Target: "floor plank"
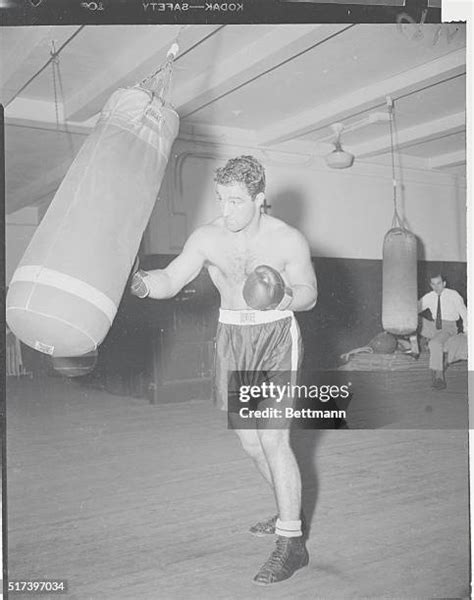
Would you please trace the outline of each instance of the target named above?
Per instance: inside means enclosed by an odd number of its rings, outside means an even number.
[[[204,401],[152,406],[139,399],[113,396],[102,391],[81,388],[77,383],[59,379],[11,381],[7,391],[8,538],[10,579],[65,578],[69,583],[68,599],[226,599],[239,600],[275,598],[467,598],[469,575],[467,431],[458,428],[410,429],[391,420],[376,430],[300,431],[293,433],[293,442],[303,474],[305,510],[311,522],[310,566],[288,581],[268,590],[252,585],[251,579],[272,548],[273,539],[255,539],[246,532],[249,524],[275,510],[269,491],[242,450],[233,432],[227,431],[224,415]],[[412,410],[446,410],[446,402],[461,403],[464,373],[451,371],[449,390],[437,395],[429,390],[424,373],[412,374],[396,392]]]

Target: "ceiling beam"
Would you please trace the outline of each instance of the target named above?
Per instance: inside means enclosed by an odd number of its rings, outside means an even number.
[[[465,149],[456,151],[432,157],[429,159],[430,169],[439,169],[443,168],[456,166],[461,165],[466,163],[466,153]]]
[[[461,49],[412,69],[353,91],[324,104],[303,112],[278,123],[261,129],[257,134],[259,141],[262,146],[274,145],[283,141],[304,135],[338,121],[342,121],[353,115],[359,114],[386,104],[386,96],[391,96],[395,101],[399,98],[466,72],[466,49]]]
[[[211,68],[199,74],[190,81],[178,86],[173,93],[173,101],[180,113],[185,115],[212,101],[260,74],[264,71],[286,60],[339,31],[348,25],[323,26],[314,24],[290,28],[277,27],[226,60],[213,64]],[[59,130],[65,130],[64,119],[67,112],[67,127],[71,132],[88,134],[91,130],[97,118],[92,117],[85,121],[80,121],[91,106],[98,108],[105,100],[107,95],[118,86],[119,71],[107,69],[106,77],[101,76],[99,84],[93,83],[82,89],[80,93],[65,103],[65,107],[59,103]],[[18,98],[11,103],[6,112],[7,123],[20,126],[40,127],[46,129],[57,129],[55,106],[53,102]],[[133,52],[127,51],[128,60],[118,60],[118,69],[130,79],[130,68],[137,69],[137,52],[143,62],[147,54],[156,55],[156,49],[152,51],[149,40],[142,38]],[[163,53],[168,50],[171,38],[164,42],[161,36],[162,48],[158,51]],[[208,28],[199,35],[209,34]],[[156,43],[156,32],[152,35]],[[193,41],[188,38],[186,45]],[[146,45],[146,53],[142,47]],[[186,121],[192,127],[192,122]]]
[[[330,37],[336,33],[348,27],[347,25],[317,25],[313,24],[294,27],[285,27],[277,26],[264,35],[260,34],[258,28],[255,29],[255,40],[245,45],[236,53],[212,63],[206,70],[199,73],[192,79],[178,86],[175,90],[173,96],[174,102],[183,118],[188,116],[234,90],[246,84],[271,69]]]
[[[448,135],[458,133],[465,131],[466,123],[466,117],[464,111],[434,120],[422,123],[418,125],[400,130],[394,138],[395,146],[397,150],[430,141]],[[350,151],[354,153],[356,157],[360,158],[373,156],[391,151],[391,136],[388,134],[356,145],[350,145]]]
[[[54,41],[56,49],[60,47],[79,30],[80,26],[58,26],[56,27],[26,27],[4,28],[2,32],[1,50],[2,56],[2,67],[0,71],[0,84],[2,103],[6,106],[16,94],[51,58],[51,42]]]
[[[75,134],[88,135],[93,128],[97,117],[83,122],[76,122],[72,121],[64,122],[64,111],[62,103],[58,103],[58,112],[59,126],[57,122],[55,103],[51,101],[35,100],[18,97],[9,104],[5,111],[5,121],[7,125],[48,130],[68,131]]]
[[[205,143],[220,144],[243,145],[249,147],[256,147],[255,135],[252,130],[233,127],[220,126],[202,123],[202,124],[185,121],[181,125],[177,139],[189,141],[200,141]]]
[[[101,109],[112,92],[123,85],[134,85],[155,72],[164,62],[171,45],[176,39],[176,25],[161,25],[158,33],[156,27],[151,27],[146,31],[142,31],[133,45],[128,45],[118,52],[113,62],[105,65],[99,73],[71,97],[66,99],[64,106],[65,115],[68,120],[81,121],[89,118]],[[221,27],[220,25],[209,25],[205,26],[189,27],[181,32],[179,44],[181,54],[214,31]]]

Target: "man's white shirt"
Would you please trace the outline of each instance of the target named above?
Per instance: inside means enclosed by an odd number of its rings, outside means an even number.
[[[440,295],[440,299],[442,320],[452,321],[456,321],[461,317],[463,321],[463,329],[467,331],[467,310],[462,297],[457,291],[449,288],[445,288]],[[433,290],[423,296],[419,301],[419,312],[429,309],[434,320],[436,318],[438,303],[438,295]]]

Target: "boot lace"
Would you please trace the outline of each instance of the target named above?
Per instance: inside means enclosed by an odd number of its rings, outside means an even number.
[[[266,563],[262,566],[262,571],[273,572],[277,568],[282,566],[287,555],[287,550],[289,543],[290,538],[279,537],[276,542],[276,547],[273,551]]]

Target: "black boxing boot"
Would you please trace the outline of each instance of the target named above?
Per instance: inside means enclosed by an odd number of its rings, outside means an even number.
[[[271,535],[275,533],[275,528],[276,522],[278,518],[278,515],[274,515],[274,516],[264,520],[258,522],[254,525],[249,528],[249,532],[253,535],[258,537],[262,537],[266,535]]]
[[[275,548],[266,562],[261,568],[253,580],[257,585],[267,585],[280,582],[289,578],[298,570],[308,565],[309,561],[309,555],[302,536],[296,537],[288,537],[278,536]]]

